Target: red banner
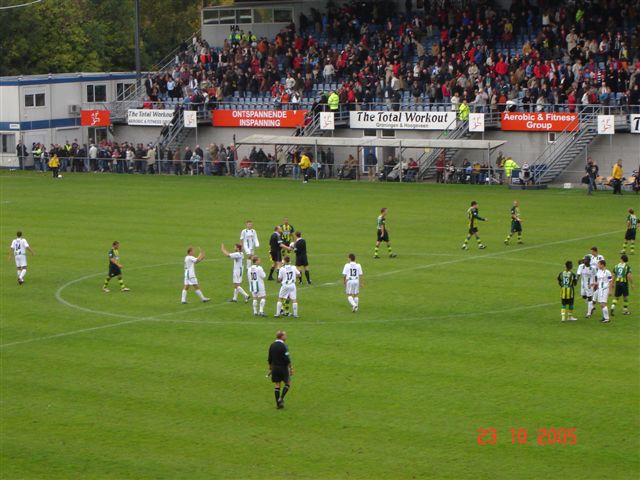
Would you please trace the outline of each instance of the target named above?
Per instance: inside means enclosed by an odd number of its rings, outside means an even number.
[[[81,126],[88,126],[92,127],[101,126],[99,127],[111,125],[110,116],[110,111],[106,110],[81,110],[80,115],[81,122]]]
[[[550,132],[579,131],[579,121],[578,114],[574,113],[556,112],[503,112],[501,118],[501,129],[504,131],[531,131]]]
[[[212,113],[212,123],[214,127],[234,127],[257,128],[293,128],[303,126],[307,110],[285,110],[281,111],[273,110],[214,110]]]

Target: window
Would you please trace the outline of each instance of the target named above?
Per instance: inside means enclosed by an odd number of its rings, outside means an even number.
[[[97,145],[103,141],[107,141],[108,137],[107,132],[107,127],[88,127],[88,134],[89,142]]]
[[[291,9],[274,9],[274,22],[279,23],[289,23],[293,22],[293,13]]]
[[[206,24],[218,24],[219,22],[219,11],[217,10],[204,10],[203,13],[203,23]]]
[[[252,13],[251,9],[240,9],[236,10],[236,23],[252,23]]]
[[[253,11],[254,19],[254,23],[273,23],[273,8],[254,8]]]
[[[381,138],[395,138],[395,130],[384,129],[382,130],[381,131]]]
[[[116,83],[116,101],[122,101],[126,99],[131,96],[131,95],[135,90],[135,83]]]
[[[222,24],[235,24],[236,22],[236,14],[235,10],[220,10],[219,13],[219,23]]]
[[[15,134],[11,133],[12,134],[0,134],[1,139],[1,143],[0,148],[1,148],[0,153],[16,153],[16,149]]]
[[[98,102],[106,102],[107,100],[106,89],[106,85],[87,85],[87,102],[91,103]]]
[[[25,96],[25,101],[24,105],[29,108],[40,107],[45,107],[45,93],[26,93]]]

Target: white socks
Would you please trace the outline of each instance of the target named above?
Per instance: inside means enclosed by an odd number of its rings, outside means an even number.
[[[257,311],[258,305],[258,300],[254,298],[252,304],[253,307],[253,311],[254,315],[258,313],[258,309]]]
[[[296,301],[292,306],[293,314],[295,316],[299,315],[298,314],[298,305]]]
[[[590,317],[593,311],[593,301],[588,301],[587,306],[587,315]]]
[[[354,297],[355,306],[358,307],[359,305],[359,297]]]
[[[23,281],[25,276],[26,276],[27,270],[25,269],[23,269],[18,272],[18,279],[21,281]]]
[[[605,320],[609,320],[609,312],[607,307],[606,306],[602,308],[602,311],[603,317]]]
[[[282,311],[282,302],[278,301],[277,304],[276,315],[280,315]]]
[[[356,305],[356,301],[355,303],[354,297],[349,295],[348,298],[347,296],[349,302],[352,307],[355,307]]]
[[[182,292],[181,296],[181,300],[183,303],[186,302],[187,294],[187,290],[183,289]]]
[[[266,303],[266,299],[264,298],[263,297],[260,301],[260,313],[264,313],[264,308]]]
[[[237,288],[236,286],[236,291],[234,292],[234,299],[236,294],[236,293],[235,292],[240,293],[242,295],[246,298],[248,295],[246,291],[240,286],[238,286]]]
[[[195,291],[196,295],[202,300],[204,300],[205,297],[204,296],[200,289],[199,289]]]

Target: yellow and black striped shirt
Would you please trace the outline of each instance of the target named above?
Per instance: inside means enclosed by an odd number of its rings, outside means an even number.
[[[561,299],[573,299],[575,296],[575,288],[574,288],[577,283],[577,278],[574,272],[570,271],[564,271],[559,274],[557,279],[558,283],[561,288]]]

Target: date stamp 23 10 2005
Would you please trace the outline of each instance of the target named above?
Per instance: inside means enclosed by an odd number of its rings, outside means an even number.
[[[537,428],[537,445],[573,445],[577,443],[577,437],[576,428]],[[478,428],[477,445],[494,445],[498,443],[498,433],[495,428]],[[527,428],[511,428],[510,432],[511,436],[511,443],[515,445],[522,445],[527,444],[529,440]]]

